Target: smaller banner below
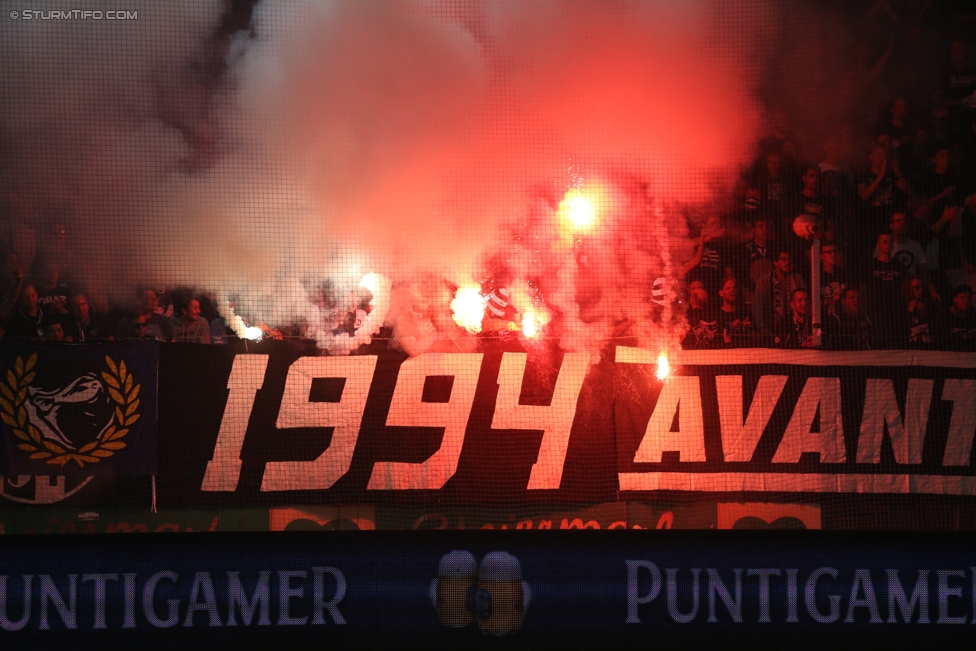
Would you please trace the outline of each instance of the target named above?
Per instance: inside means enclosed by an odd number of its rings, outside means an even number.
[[[813,641],[825,648],[956,648],[975,624],[976,552],[971,537],[892,534],[811,536],[808,532],[665,532],[629,530],[614,533],[469,531],[463,532],[298,532],[120,537],[107,535],[0,537],[0,635],[5,649],[68,648],[72,649],[271,648],[361,648],[390,645],[399,648],[519,648],[637,646],[809,648]],[[313,521],[341,515],[323,512],[312,516]],[[351,514],[365,523],[367,512]]]
[[[155,473],[157,425],[156,408],[158,345],[123,343],[99,345],[29,344],[9,343],[0,348],[0,417],[3,423],[4,474],[17,476],[48,475],[55,471],[60,475],[151,475]]]

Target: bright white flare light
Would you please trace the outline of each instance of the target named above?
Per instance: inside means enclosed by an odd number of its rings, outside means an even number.
[[[372,293],[375,293],[377,288],[379,279],[376,273],[371,272],[364,275],[359,285]]]
[[[528,309],[524,314],[522,320],[522,333],[527,338],[534,338],[540,334],[542,328],[549,322],[549,315],[544,310],[537,312],[532,309]]]
[[[559,211],[570,223],[575,231],[580,231],[588,229],[594,224],[596,217],[596,208],[592,200],[576,189],[571,189],[566,194],[559,206]]]
[[[487,298],[482,295],[478,286],[466,286],[458,289],[450,305],[455,323],[472,334],[477,334],[481,332],[481,326],[487,303]]]
[[[663,351],[658,358],[658,365],[656,373],[657,380],[663,381],[670,375],[670,369],[669,362],[666,354]]]
[[[244,338],[249,340],[256,341],[261,339],[263,335],[262,328],[250,326],[252,327],[246,327],[244,331]]]

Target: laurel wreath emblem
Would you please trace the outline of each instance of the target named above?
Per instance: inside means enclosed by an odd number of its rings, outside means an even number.
[[[26,362],[21,357],[17,358],[13,369],[8,369],[7,383],[0,382],[0,418],[22,442],[17,444],[17,449],[30,453],[30,460],[46,460],[47,464],[64,466],[73,460],[82,469],[86,463],[93,464],[111,456],[128,445],[122,439],[130,433],[130,427],[140,419],[138,411],[140,403],[139,394],[141,387],[126,367],[124,360],[117,364],[106,354],[105,361],[109,370],[101,373],[115,407],[112,423],[99,438],[80,448],[77,453],[69,451],[56,443],[44,439],[36,426],[30,422],[25,404],[30,384],[34,379],[37,353],[33,353]]]

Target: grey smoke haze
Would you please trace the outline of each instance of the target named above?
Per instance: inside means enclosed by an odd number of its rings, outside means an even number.
[[[381,273],[391,284],[422,294],[425,277],[461,284],[484,280],[486,255],[499,254],[519,281],[532,280],[551,308],[565,315],[564,345],[583,350],[623,317],[637,322],[643,341],[666,345],[675,327],[650,322],[649,284],[690,255],[684,221],[667,212],[676,202],[709,205],[750,158],[762,115],[753,91],[757,46],[767,35],[772,8],[763,4],[517,1],[455,2],[267,0],[256,5],[250,30],[217,37],[228,6],[222,2],[127,3],[140,14],[137,21],[0,21],[0,145],[2,190],[16,192],[38,220],[66,222],[79,273],[120,302],[140,283],[193,285],[237,301],[237,312],[270,324],[300,320],[324,331],[330,310],[312,292],[328,280],[342,311],[366,271]],[[559,229],[556,206],[569,187],[598,188],[604,197],[598,229],[586,237],[588,272],[581,272]],[[381,325],[388,302],[384,289],[380,302],[370,327]],[[90,3],[89,9],[116,9],[113,3]],[[61,9],[56,4],[35,2],[32,9]],[[323,334],[319,343],[334,349],[338,344]]]

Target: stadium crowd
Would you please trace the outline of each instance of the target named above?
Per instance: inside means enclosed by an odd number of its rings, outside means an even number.
[[[863,83],[865,104],[852,111],[850,119],[819,139],[819,147],[808,146],[815,138],[773,108],[770,133],[758,143],[756,160],[742,176],[734,211],[707,218],[695,231],[695,256],[683,270],[687,288],[687,332],[683,344],[687,348],[741,346],[814,347],[813,301],[820,301],[823,347],[837,349],[936,348],[950,350],[976,350],[976,312],[972,300],[976,277],[976,75],[972,42],[940,31],[941,74],[906,78],[903,70],[889,67],[890,59],[912,45],[894,37]],[[806,236],[812,228],[821,236],[819,296],[811,296],[811,240]],[[877,2],[883,9],[894,12],[887,2]]]
[[[877,0],[867,16],[896,27],[883,52],[867,38],[851,52],[851,66],[860,82],[860,104],[830,133],[814,133],[785,110],[769,104],[767,133],[756,145],[757,155],[728,204],[737,208],[688,223],[695,246],[693,257],[681,268],[676,313],[686,313],[684,347],[763,346],[814,347],[813,301],[820,302],[823,347],[837,349],[933,348],[976,351],[976,310],[972,300],[976,277],[976,51],[972,42],[958,36],[960,24],[914,21],[902,4],[922,16],[931,4]],[[79,342],[110,339],[154,339],[183,342],[222,343],[232,336],[208,295],[188,289],[141,288],[127,306],[110,305],[91,283],[75,280],[86,276],[72,255],[63,221],[38,226],[26,219],[30,212],[11,191],[0,240],[0,331],[3,337]],[[812,228],[820,234],[820,296],[811,296],[811,240],[800,235]],[[353,332],[368,304],[337,310],[333,333]],[[497,320],[501,308],[510,311],[505,287],[491,292],[485,321]],[[417,313],[413,340],[420,341],[435,329],[428,314]],[[922,50],[940,72],[921,75],[913,64]],[[284,325],[264,331],[271,336],[304,336],[305,332]],[[648,300],[660,303],[661,282],[647,288]],[[495,324],[486,331],[505,331]]]

